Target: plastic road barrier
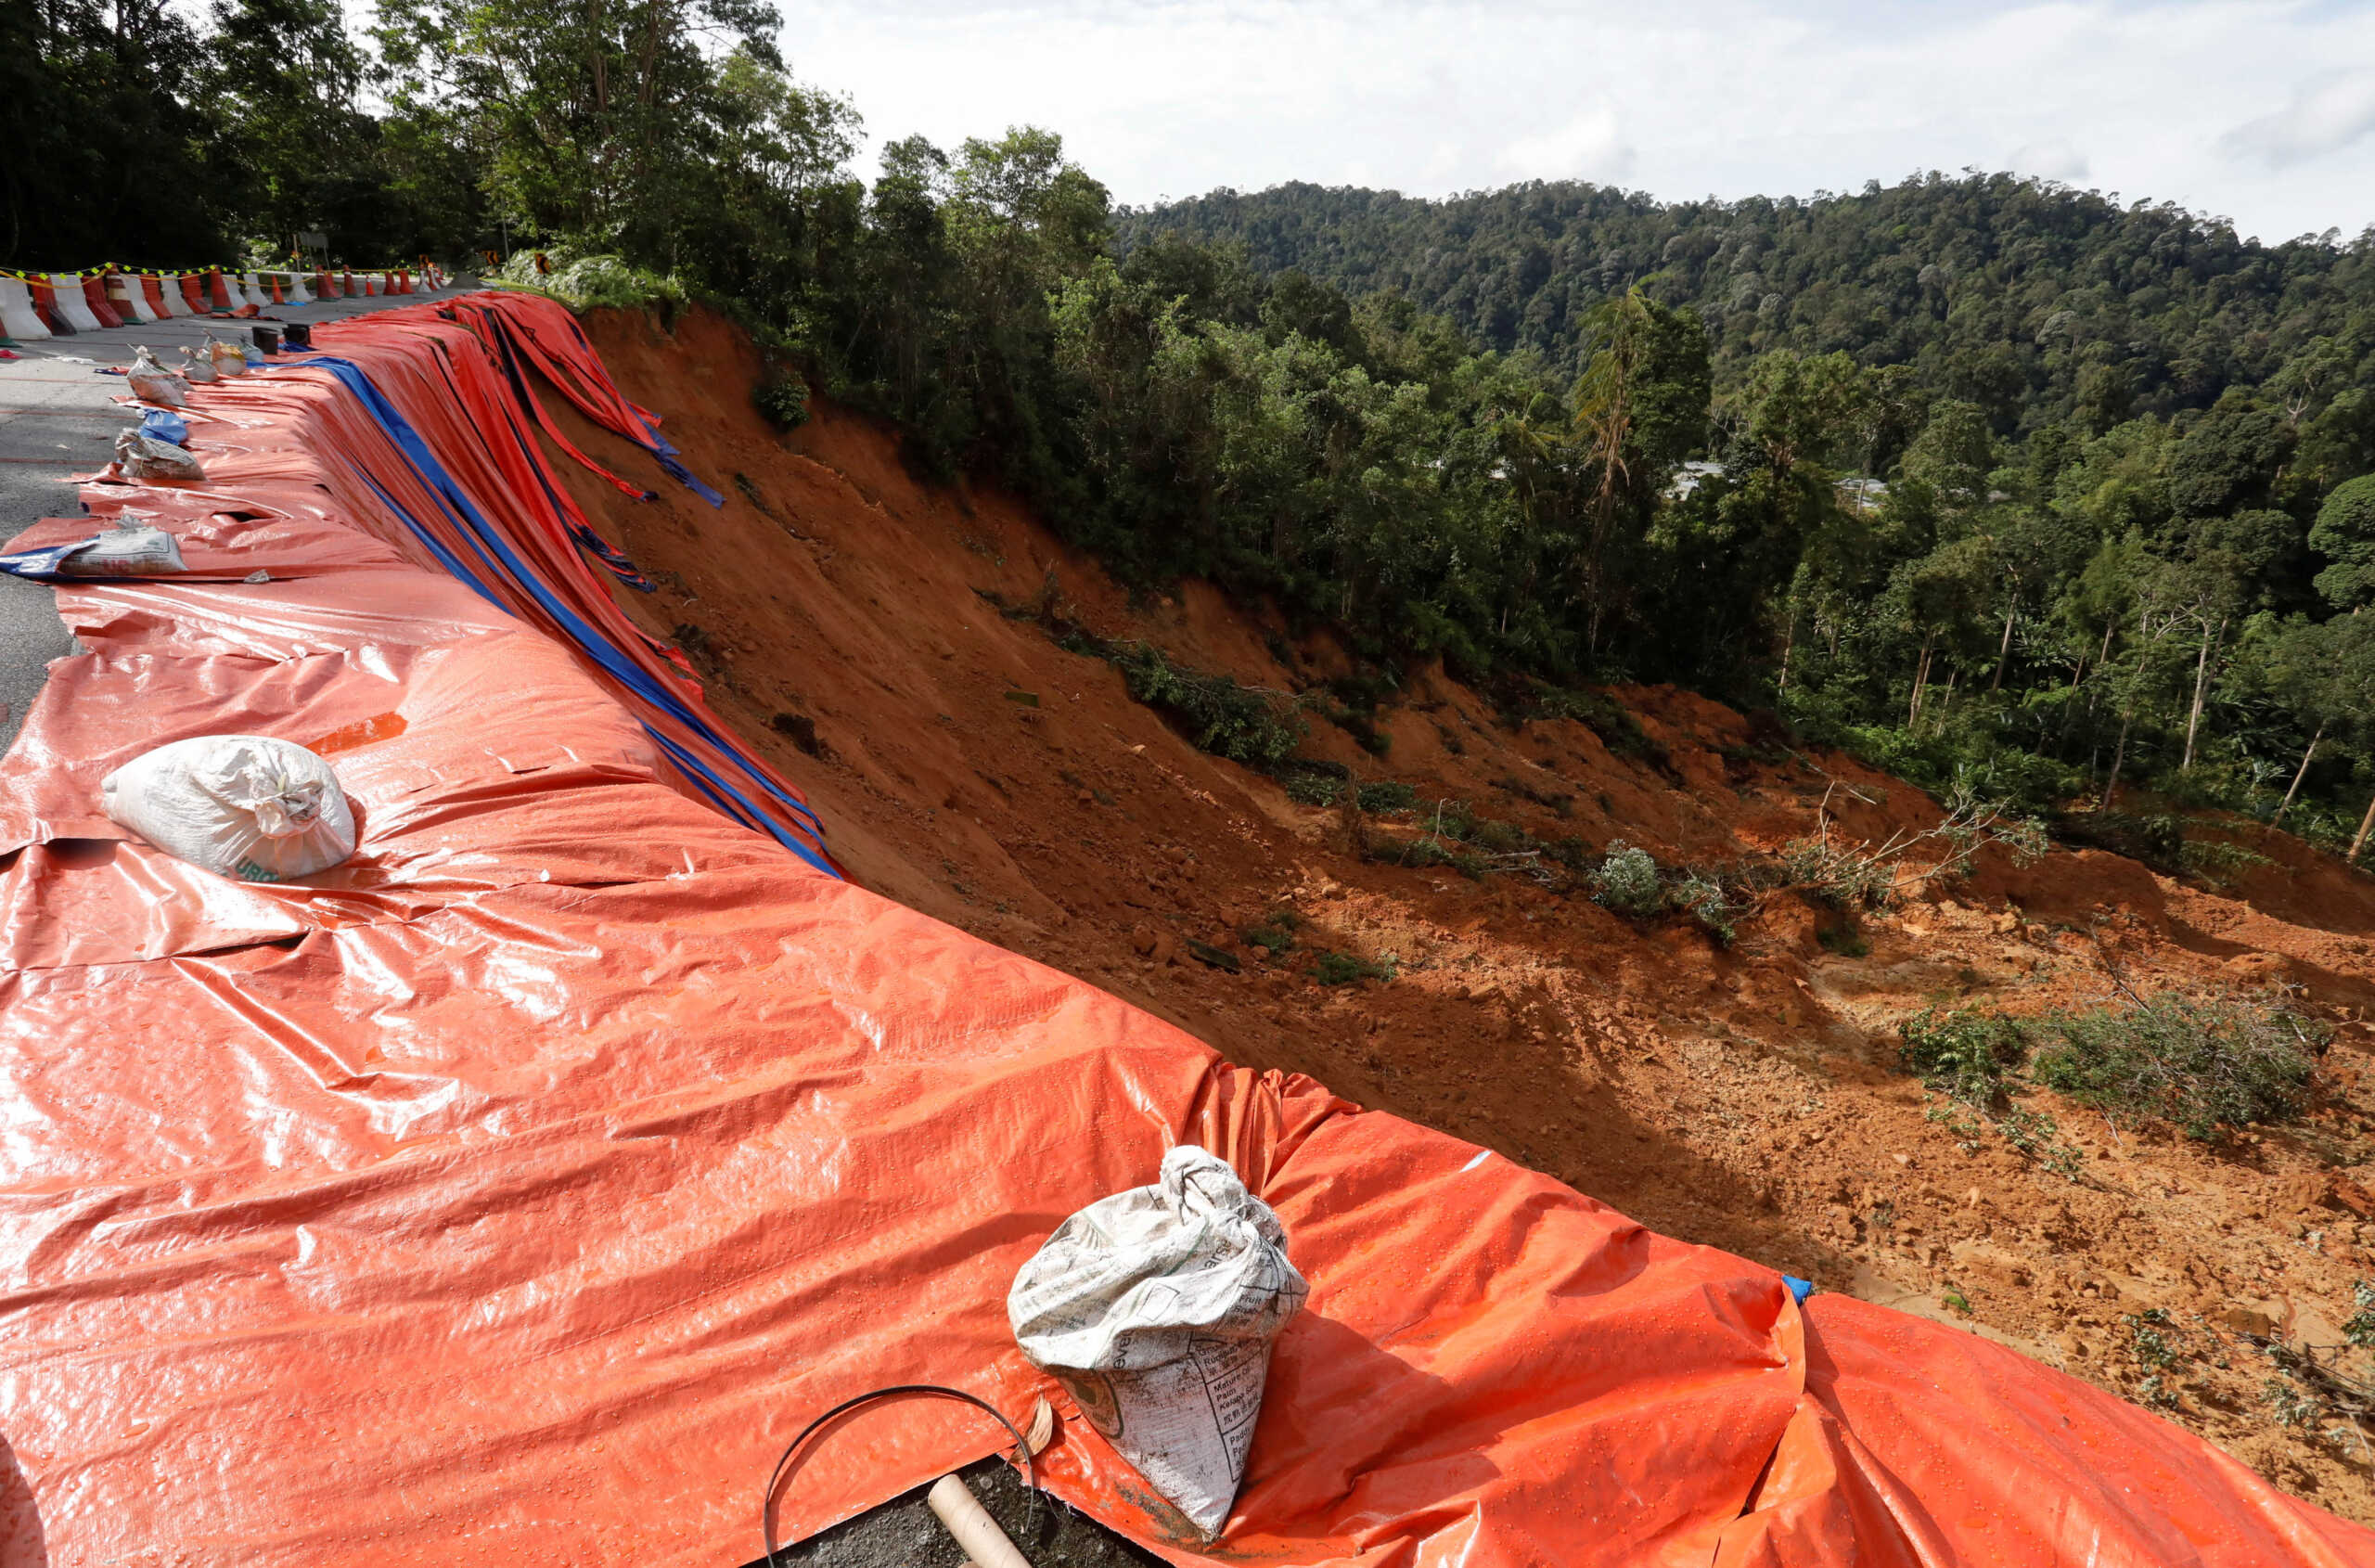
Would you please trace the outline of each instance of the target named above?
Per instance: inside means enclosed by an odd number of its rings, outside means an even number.
[[[127,317],[109,295],[107,278],[102,275],[89,275],[83,278],[81,287],[84,304],[102,328],[112,328],[125,325]]]
[[[53,310],[77,332],[97,331],[102,325],[84,299],[83,279],[76,274],[50,275],[48,281],[54,292]]]
[[[32,294],[24,279],[11,274],[0,273],[0,332],[22,341],[47,340],[53,335],[33,308]]]
[[[711,717],[691,677],[626,619],[532,403],[558,394],[657,458],[663,443],[552,301],[478,293],[321,326],[321,355],[193,391],[191,431],[208,482],[193,490],[86,488],[95,514],[137,503],[181,541],[184,576],[59,585],[58,609],[88,653],[60,661],[0,769],[0,1170],[9,1333],[0,1337],[0,1476],[10,1547],[27,1561],[290,1568],[357,1562],[737,1568],[758,1555],[755,1489],[809,1415],[888,1383],[954,1383],[1018,1414],[1047,1392],[1065,1419],[1038,1468],[1059,1495],[1182,1564],[1211,1561],[1009,1336],[1008,1285],[1067,1215],[1152,1178],[1175,1145],[1212,1150],[1277,1215],[1310,1296],[1277,1337],[1243,1481],[1215,1549],[1233,1562],[1434,1568],[1545,1564],[2152,1564],[2291,1568],[2375,1562],[2375,1536],[2286,1497],[2239,1463],[2152,1415],[1970,1334],[1791,1286],[1758,1263],[1657,1235],[1553,1179],[1294,1079],[1233,1068],[1178,1030],[1087,985],[841,880],[805,803]],[[99,780],[156,745],[221,732],[293,740],[331,764],[358,821],[355,855],[297,886],[231,883],[140,843],[99,811]],[[800,1467],[781,1501],[783,1532],[799,1536],[955,1470],[1008,1441],[987,1420],[921,1400],[869,1406]],[[88,518],[32,529],[17,547],[89,538]]]
[[[106,275],[107,297],[126,324],[148,324],[157,320],[157,314],[148,303],[138,276],[111,271]]]

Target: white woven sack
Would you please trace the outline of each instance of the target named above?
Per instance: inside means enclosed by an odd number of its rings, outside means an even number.
[[[1165,1154],[1158,1183],[1100,1199],[1069,1218],[1019,1271],[1008,1294],[1009,1323],[1025,1357],[1058,1379],[1118,1452],[1209,1541],[1219,1534],[1238,1490],[1265,1386],[1273,1339],[1306,1298],[1307,1285],[1289,1259],[1275,1212],[1250,1193],[1228,1163],[1202,1149],[1181,1145]]]
[[[271,738],[233,735],[193,738],[154,749],[110,773],[102,783],[103,807],[109,818],[173,855],[224,876],[256,882],[281,882],[334,867],[353,854],[356,840],[351,807],[327,763],[302,746]]]

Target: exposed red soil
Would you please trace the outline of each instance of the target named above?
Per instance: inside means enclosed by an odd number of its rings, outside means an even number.
[[[672,486],[638,504],[557,457],[583,506],[663,587],[619,597],[649,630],[688,641],[718,712],[810,796],[852,876],[868,887],[1128,997],[1246,1064],[1310,1073],[1347,1097],[1442,1128],[1555,1175],[1663,1232],[1734,1250],[1834,1289],[1963,1326],[2133,1397],[2147,1397],[2301,1496],[2375,1523],[2367,1444],[2282,1428],[2266,1400],[2267,1333],[2337,1343],[2356,1277],[2375,1277],[2369,1008],[2375,997],[2375,880],[2255,827],[2232,829],[2267,860],[2220,890],[2167,880],[2114,855],[2059,851],[2024,868],[1993,855],[1965,882],[1928,888],[1865,925],[1868,954],[1828,953],[1817,932],[1838,919],[1791,893],[1767,893],[1727,950],[1681,920],[1644,927],[1525,880],[1364,861],[1336,812],[1296,805],[1275,781],[1193,749],[1099,660],[1066,652],[1036,623],[998,612],[1054,590],[1100,635],[1148,638],[1181,663],[1278,689],[1306,687],[1336,656],[1309,639],[1282,666],[1280,628],[1199,585],[1143,606],[1007,496],[918,483],[882,428],[829,405],[780,437],[751,407],[757,355],[730,326],[698,312],[668,332],[638,315],[596,313],[588,331],[628,395],[661,412],[690,466],[727,494],[721,511]],[[1665,688],[1614,692],[1669,755],[1667,769],[1615,755],[1579,722],[1503,723],[1480,695],[1431,670],[1379,721],[1392,746],[1380,759],[1316,719],[1306,750],[1553,839],[1628,840],[1670,864],[1732,863],[1811,831],[1827,791],[1841,832],[1872,840],[1938,819],[1926,795],[1837,754],[1780,752],[1730,709]],[[2109,999],[2114,966],[2139,991],[2291,983],[2340,1025],[2311,1119],[2214,1150],[2165,1133],[2115,1133],[2100,1117],[2036,1095],[2085,1156],[2083,1185],[2038,1169],[1991,1134],[1968,1150],[1896,1066],[1896,1022],[1936,998],[2027,1014]],[[1326,987],[1308,972],[1318,949],[1397,958],[1398,978]],[[2178,1357],[2150,1387],[2130,1315],[2161,1308]],[[1238,933],[1279,908],[1302,917],[1296,950],[1275,963]],[[649,463],[551,400],[571,439],[624,473]],[[1188,938],[1237,955],[1237,974],[1195,960]]]

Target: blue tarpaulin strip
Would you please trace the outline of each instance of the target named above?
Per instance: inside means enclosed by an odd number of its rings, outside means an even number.
[[[308,367],[327,368],[346,386],[405,456],[478,558],[483,572],[455,552],[365,471],[362,476],[451,572],[500,609],[508,610],[486,578],[505,577],[548,613],[574,645],[628,688],[729,755],[739,755],[739,745],[716,731],[674,691],[638,664],[558,598],[520,557],[503,533],[483,517],[411,424],[353,361],[322,355],[307,361]],[[766,832],[820,871],[840,876],[819,853],[824,833],[814,810],[754,769],[746,769],[764,795],[804,821],[814,837],[816,849],[686,748],[646,721],[645,727],[661,748],[725,810]]]

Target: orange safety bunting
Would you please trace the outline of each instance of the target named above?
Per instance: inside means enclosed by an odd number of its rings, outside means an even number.
[[[195,434],[204,488],[89,487],[95,514],[138,508],[178,534],[194,567],[264,569],[271,582],[69,582],[57,602],[89,654],[60,662],[0,772],[0,1101],[14,1283],[0,1396],[15,1535],[54,1563],[128,1560],[263,1568],[379,1560],[466,1568],[542,1562],[733,1568],[756,1557],[755,1486],[809,1414],[888,1382],[954,1382],[1018,1413],[1045,1391],[1065,1417],[1040,1472],[1054,1492],[1175,1562],[1398,1568],[1630,1565],[2188,1563],[2189,1568],[2326,1568],[2375,1562],[2375,1535],[2307,1508],[2166,1421],[1957,1330],[1827,1295],[1802,1305],[1770,1268],[1654,1234],[1560,1183],[1461,1140],[1347,1104],[1310,1080],[1231,1067],[1177,1029],[1083,983],[811,868],[773,834],[723,816],[703,777],[738,777],[769,829],[799,827],[680,676],[665,683],[570,533],[563,479],[493,348],[428,302],[320,328],[326,358],[193,390],[194,406],[235,421],[236,442]],[[1180,1540],[1078,1408],[1014,1351],[1004,1302],[1015,1270],[1068,1214],[1151,1175],[1177,1142],[1218,1151],[1279,1215],[1312,1295],[1278,1341],[1241,1491],[1217,1549]],[[228,729],[284,736],[325,752],[358,808],[363,838],[350,864],[287,887],[225,882],[130,839],[94,806],[105,773],[160,740]],[[854,1420],[800,1472],[779,1523],[801,1536],[995,1449],[1001,1436],[930,1404],[891,1405]],[[628,402],[550,300],[484,296],[587,394]]]

